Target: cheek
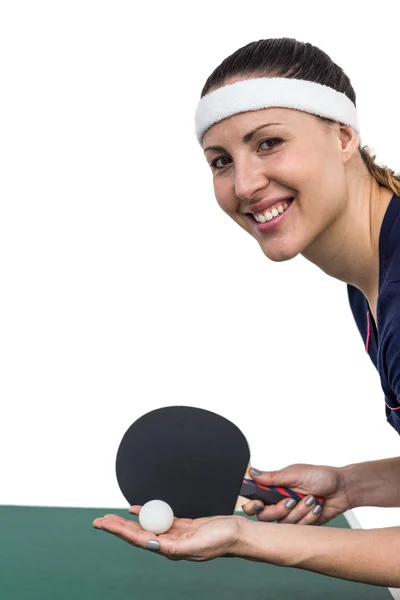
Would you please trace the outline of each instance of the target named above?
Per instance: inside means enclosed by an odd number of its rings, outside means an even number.
[[[324,145],[301,150],[297,154],[292,156],[287,166],[287,174],[291,181],[293,181],[293,186],[300,191],[311,193],[311,195],[323,193],[328,195],[342,191],[345,180],[344,175],[343,167],[338,161],[338,157],[334,154]]]
[[[214,187],[214,193],[218,204],[223,211],[230,215],[236,211],[237,207],[237,203],[235,194],[232,185],[226,180],[216,178],[213,183]]]

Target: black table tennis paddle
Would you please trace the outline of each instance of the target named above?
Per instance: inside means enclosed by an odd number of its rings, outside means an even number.
[[[195,518],[218,515],[230,515],[249,500],[261,500],[265,505],[275,504],[285,498],[299,500],[306,496],[287,488],[257,485],[249,475],[250,461],[250,451],[246,438],[237,426],[227,419],[211,411],[187,406],[170,406],[148,412],[135,421],[125,433],[119,446],[116,459],[116,473],[119,486],[129,505],[142,505],[153,499],[163,500],[170,505],[176,517]],[[322,504],[322,498],[317,498],[317,504]]]

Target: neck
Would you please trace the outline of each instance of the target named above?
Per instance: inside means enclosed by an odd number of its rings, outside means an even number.
[[[368,299],[373,299],[378,294],[379,276],[379,236],[382,223],[387,207],[393,194],[389,189],[379,185],[369,172],[362,177],[349,177],[348,196],[346,208],[329,228],[323,232],[302,254],[306,259],[315,264],[330,276],[356,287],[361,290]]]

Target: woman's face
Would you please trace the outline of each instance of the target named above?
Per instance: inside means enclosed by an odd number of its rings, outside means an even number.
[[[345,209],[347,189],[344,165],[346,160],[343,148],[350,128],[334,123],[328,127],[313,115],[292,109],[269,108],[235,115],[214,125],[206,132],[202,143],[206,158],[212,169],[215,195],[220,206],[228,215],[255,238],[268,258],[275,261],[287,260],[302,252],[327,231]]]

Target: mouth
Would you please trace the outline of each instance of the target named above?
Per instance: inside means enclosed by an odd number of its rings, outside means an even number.
[[[291,210],[294,203],[294,198],[286,200],[272,207],[265,211],[254,214],[252,213],[245,214],[251,227],[259,234],[269,233],[279,228],[286,219]]]
[[[270,221],[278,217],[287,210],[292,203],[294,199],[293,198],[285,201],[286,202],[278,203],[272,207],[267,210],[255,214],[251,213],[250,216],[258,223],[265,223]]]

